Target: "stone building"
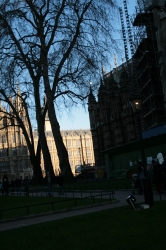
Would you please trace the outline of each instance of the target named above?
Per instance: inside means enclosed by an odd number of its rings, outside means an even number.
[[[81,129],[79,130],[65,130],[61,131],[62,138],[68,152],[69,160],[73,175],[75,175],[75,166],[78,165],[88,164],[93,165],[95,164],[92,138],[91,131],[86,129],[85,130]],[[45,125],[45,132],[49,149],[51,156],[52,162],[54,169],[55,174],[58,175],[59,171],[59,161],[55,144],[52,134],[50,123],[48,117],[49,116],[46,116]],[[41,162],[41,166],[43,173],[45,176],[43,156]],[[37,133],[34,133],[35,137],[34,136],[36,144],[37,142]]]
[[[130,103],[129,81],[126,69],[124,66],[120,67],[119,76],[120,81],[116,82],[114,79],[114,71],[110,72],[109,75],[105,75],[104,80],[105,81],[101,80],[100,86],[98,90],[98,102],[92,92],[91,88],[88,101],[88,107],[90,122],[92,136],[94,149],[95,161],[97,166],[104,167],[105,165],[105,161],[102,156],[102,152],[107,149],[116,147],[132,142],[136,140],[136,136],[134,119],[132,109]]]
[[[29,157],[29,154],[25,139],[21,129],[17,121],[13,118],[9,116],[6,116],[4,112],[7,112],[7,107],[3,107],[2,102],[0,105],[0,182],[5,174],[9,179],[9,180],[14,179],[17,177],[23,179],[27,176],[30,180],[32,178],[33,174],[33,172]],[[12,101],[13,105],[18,109],[21,103],[19,98],[15,97]],[[26,125],[26,121],[25,112],[22,110],[21,116],[25,123]]]
[[[148,6],[151,11],[153,15],[154,21],[154,29],[156,34],[158,50],[158,57],[159,65],[161,80],[164,96],[164,103],[166,103],[166,4],[165,0],[149,0],[149,2]]]
[[[24,136],[20,127],[18,123],[15,119],[9,117],[7,118],[4,113],[8,109],[1,104],[0,105],[0,182],[4,176],[8,176],[9,180],[14,179],[17,177],[23,179],[27,176],[30,180],[33,176],[33,170],[30,161],[29,153]],[[70,130],[66,131],[61,131],[62,137],[65,145],[68,151],[69,159],[71,167],[73,174],[75,174],[75,166],[79,164],[87,164],[94,165],[94,158],[92,138],[90,130]],[[48,117],[46,117],[45,126],[45,131],[48,145],[50,152],[55,174],[59,174],[59,161],[54,140],[52,135],[50,123]],[[12,100],[13,105],[19,108],[21,102],[18,97],[17,97]],[[34,131],[34,139],[35,147],[37,147],[38,137],[37,131]],[[43,157],[41,157],[41,167],[43,171],[43,176],[45,175]],[[26,125],[26,117],[23,109],[21,115],[24,122]]]
[[[138,122],[132,110],[130,102],[130,98],[135,92],[142,97],[143,101],[142,106],[142,128],[144,131],[164,124],[166,123],[166,112],[165,108],[166,98],[166,81],[165,83],[166,75],[166,5],[164,0],[152,0],[144,1],[138,0],[139,5],[136,9],[136,13],[133,19],[133,25],[135,29],[134,45],[135,51],[133,56],[129,61],[114,69],[108,74],[103,75],[103,79],[101,81],[97,97],[95,97],[91,88],[89,96],[88,105],[90,123],[94,148],[94,152],[96,165],[105,165],[105,161],[103,152],[110,149],[117,148],[121,146],[129,144],[140,139],[139,135]]]

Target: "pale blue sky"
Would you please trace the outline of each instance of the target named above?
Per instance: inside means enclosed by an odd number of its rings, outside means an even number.
[[[88,108],[86,105],[86,110],[80,106],[76,107],[78,108],[73,108],[72,110],[72,114],[71,112],[68,114],[66,109],[66,112],[63,112],[63,116],[58,118],[61,130],[66,130],[83,129],[90,129],[89,116],[87,108]],[[129,14],[133,14],[134,12],[134,7],[136,4],[136,0],[128,0],[128,8]],[[121,4],[122,8],[123,6],[123,0],[120,0]],[[119,64],[122,62],[118,62]]]

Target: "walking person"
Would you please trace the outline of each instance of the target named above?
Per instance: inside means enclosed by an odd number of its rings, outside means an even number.
[[[11,190],[11,195],[14,195],[15,189],[15,183],[13,179],[12,179],[10,184]]]
[[[3,182],[4,194],[7,195],[9,194],[9,184],[8,179],[4,179]]]
[[[16,178],[15,183],[17,194],[18,196],[20,194],[21,196],[21,179],[20,178]]]
[[[144,192],[143,179],[145,179],[144,170],[143,166],[142,161],[139,161],[138,164],[138,169],[137,167],[138,174],[138,178],[139,192],[140,194]]]
[[[164,187],[164,191],[166,191],[166,160],[164,158],[162,153],[158,153],[157,156],[158,161],[159,165],[159,168],[162,173],[162,182]]]
[[[50,172],[47,172],[47,182],[48,196],[51,197],[52,195],[52,184],[50,174]]]
[[[3,183],[4,182],[0,183],[0,189],[3,196],[4,194],[4,190]]]
[[[28,196],[29,196],[29,181],[27,175],[24,180],[24,185],[25,195]]]
[[[64,194],[63,189],[64,179],[62,174],[60,171],[57,182],[59,189],[59,195],[63,195]]]
[[[162,183],[163,179],[162,172],[160,168],[160,164],[154,160],[152,160],[153,168],[153,181],[152,179],[153,184],[155,184],[157,192],[159,193],[157,194],[162,194],[163,188]]]

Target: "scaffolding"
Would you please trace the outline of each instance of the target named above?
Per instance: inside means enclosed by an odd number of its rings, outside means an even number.
[[[133,25],[136,29],[135,30],[134,40],[135,46],[136,51],[133,57],[135,62],[134,70],[136,81],[137,88],[139,89],[139,93],[143,98],[142,117],[143,115],[143,128],[148,129],[155,126],[163,124],[166,120],[163,94],[162,87],[159,70],[158,57],[158,52],[157,41],[155,31],[154,21],[154,17],[149,4],[143,0],[139,0],[136,8],[136,12],[135,17],[133,20]]]

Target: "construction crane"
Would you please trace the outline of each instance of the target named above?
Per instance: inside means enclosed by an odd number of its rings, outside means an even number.
[[[131,27],[129,16],[127,4],[126,0],[123,0],[124,5],[124,9],[126,20],[126,22],[128,34],[129,39],[128,39],[130,47],[131,53],[131,58],[134,54],[134,51],[133,40],[132,36]]]
[[[128,62],[129,58],[128,47],[126,35],[125,27],[123,15],[123,11],[122,8],[119,8],[120,16],[122,31],[124,46],[125,54],[126,62]]]

